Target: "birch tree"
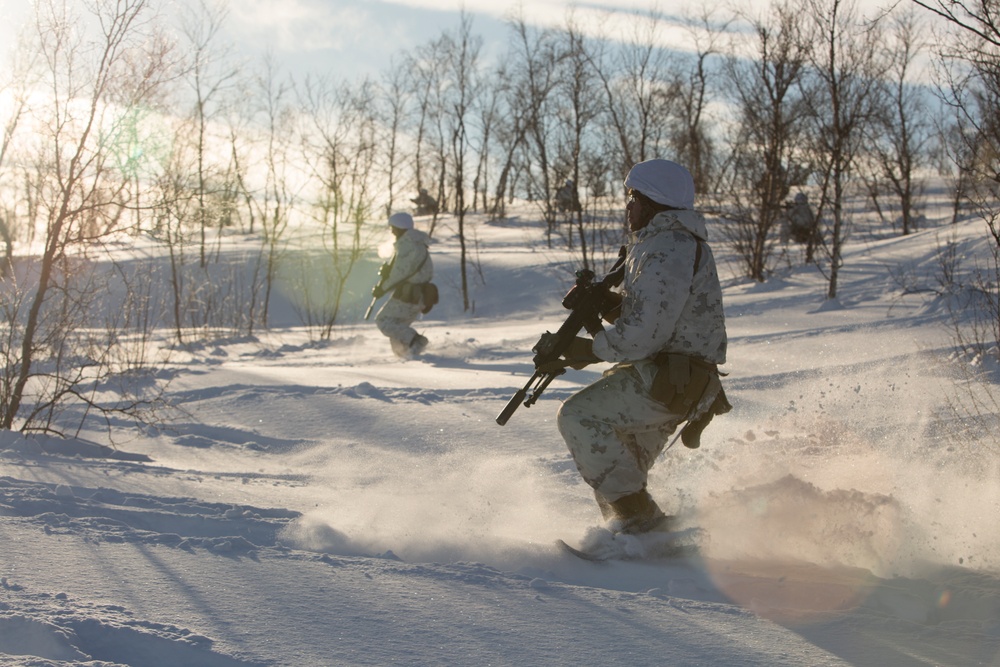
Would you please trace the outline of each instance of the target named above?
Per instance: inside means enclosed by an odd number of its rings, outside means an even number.
[[[5,283],[4,316],[7,324],[3,350],[3,378],[0,382],[0,429],[61,431],[60,419],[75,407],[77,420],[95,412],[108,418],[119,413],[140,420],[152,400],[145,394],[131,392],[123,381],[118,392],[105,391],[110,383],[143,370],[143,356],[122,356],[134,318],[128,307],[113,314],[102,310],[97,300],[106,290],[86,251],[99,248],[103,239],[123,231],[124,211],[130,204],[132,178],[117,168],[114,140],[129,109],[156,104],[166,81],[174,74],[170,45],[158,29],[147,0],[100,0],[88,5],[89,14],[75,14],[76,4],[54,0],[40,0],[35,5],[33,40],[39,55],[39,89],[30,115],[34,131],[25,149],[37,174],[41,250],[17,285]]]
[[[843,264],[843,248],[851,230],[851,218],[845,207],[864,141],[866,127],[873,121],[878,104],[879,82],[886,68],[879,58],[881,34],[879,24],[866,22],[850,0],[810,0],[806,7],[815,24],[815,40],[810,63],[819,84],[809,99],[810,109],[812,156],[819,168],[821,176],[821,194],[818,215],[829,209],[830,223],[823,242],[827,258],[828,299],[837,298],[839,271]]]
[[[787,3],[772,5],[768,13],[762,16],[746,15],[743,19],[749,28],[735,44],[723,70],[727,87],[734,104],[736,119],[725,189],[733,206],[732,223],[724,228],[729,241],[743,261],[747,276],[762,283],[772,269],[776,228],[781,220],[783,203],[791,188],[791,174],[801,153],[805,116],[804,90],[811,41],[808,37],[800,4]]]

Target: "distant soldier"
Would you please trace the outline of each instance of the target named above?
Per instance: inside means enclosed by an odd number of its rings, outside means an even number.
[[[438,213],[439,209],[437,200],[430,195],[426,189],[421,188],[417,197],[410,200],[416,207],[415,211],[416,215],[429,215]]]
[[[787,211],[782,221],[781,234],[781,241],[786,245],[789,241],[806,245],[815,239],[817,221],[809,203],[806,193],[798,192],[791,203],[786,203],[785,207]]]
[[[576,212],[581,210],[580,204],[576,187],[573,180],[567,179],[562,187],[557,190],[555,197],[555,201],[558,211],[563,212],[571,211]]]
[[[421,314],[429,311],[436,301],[429,293],[428,288],[432,289],[433,264],[430,258],[429,247],[430,239],[424,232],[414,229],[414,222],[411,214],[400,212],[390,216],[388,223],[395,237],[394,254],[384,278],[372,291],[375,299],[391,292],[392,296],[378,312],[375,321],[380,332],[389,338],[393,352],[401,358],[410,358],[420,354],[428,345],[428,339],[413,329],[412,324]]]

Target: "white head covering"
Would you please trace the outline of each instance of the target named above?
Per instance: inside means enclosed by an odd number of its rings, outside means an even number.
[[[663,159],[651,159],[634,165],[623,182],[626,187],[638,191],[655,202],[678,209],[694,209],[694,185],[692,176],[686,168],[674,162]]]
[[[403,212],[398,212],[391,215],[388,220],[388,224],[393,227],[400,229],[408,230],[414,228],[414,222],[412,217],[409,213]]]

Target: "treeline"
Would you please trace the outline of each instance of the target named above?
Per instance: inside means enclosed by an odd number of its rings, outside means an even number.
[[[66,414],[141,415],[157,402],[143,376],[157,365],[151,333],[168,327],[179,345],[266,329],[276,281],[294,284],[302,324],[319,339],[330,338],[343,311],[348,281],[365,260],[388,212],[406,207],[424,189],[439,203],[428,224],[432,235],[443,212],[453,217],[460,246],[461,296],[468,311],[475,263],[469,212],[502,218],[514,199],[534,202],[546,229],[541,242],[567,244],[584,268],[598,264],[623,235],[621,177],[634,162],[667,156],[691,168],[702,203],[724,222],[719,227],[751,280],[765,281],[777,267],[789,197],[806,191],[812,199],[805,257],[824,268],[832,299],[852,219],[845,203],[862,195],[904,235],[919,226],[926,176],[943,173],[954,186],[954,216],[969,206],[985,218],[999,248],[996,207],[1000,38],[989,7],[952,2],[900,4],[887,14],[867,15],[842,0],[785,0],[760,11],[709,9],[680,21],[689,49],[664,49],[666,21],[657,15],[632,15],[622,34],[597,35],[570,18],[559,29],[541,29],[513,17],[505,54],[487,63],[471,17],[463,14],[452,29],[398,59],[378,77],[347,81],[323,76],[294,80],[271,58],[252,64],[236,62],[225,35],[226,6],[195,2],[167,21],[153,0],[37,1],[32,19],[0,77],[4,130],[0,154],[0,270],[3,286],[0,428],[63,431]],[[123,238],[146,238],[170,260],[165,275],[121,264],[110,274],[93,272],[88,261]],[[232,271],[231,255],[238,246],[250,271]],[[113,284],[121,299],[113,309],[100,308]],[[303,248],[296,232],[320,229]]]

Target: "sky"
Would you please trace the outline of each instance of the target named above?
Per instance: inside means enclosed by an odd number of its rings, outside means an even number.
[[[291,70],[298,73],[331,71],[339,76],[376,75],[389,65],[393,55],[425,43],[458,26],[461,8],[472,18],[474,32],[483,36],[488,51],[498,51],[506,38],[504,21],[520,8],[529,23],[542,26],[561,25],[572,7],[584,26],[607,21],[609,17],[651,9],[657,5],[649,0],[610,0],[606,2],[569,3],[563,0],[533,0],[522,3],[481,0],[454,1],[430,0],[243,0],[229,4],[228,38],[238,51],[257,57],[269,51]],[[30,13],[31,0],[0,0],[0,45],[11,44],[16,29]],[[166,16],[171,14],[178,3],[194,4],[195,0],[172,0],[158,5]]]
[[[439,37],[443,31],[457,29],[462,8],[472,20],[473,33],[484,39],[484,59],[496,58],[503,51],[508,37],[505,21],[520,13],[529,24],[544,27],[564,26],[570,15],[583,31],[604,36],[629,30],[636,16],[655,11],[664,17],[660,36],[673,47],[682,46],[689,40],[687,31],[677,26],[684,12],[698,12],[703,3],[685,0],[666,3],[659,0],[608,0],[600,1],[536,0],[513,2],[488,0],[298,0],[244,0],[230,3],[226,38],[235,52],[252,61],[272,53],[280,64],[296,76],[330,74],[341,79],[368,76],[376,77],[390,66],[393,57]],[[17,25],[21,25],[30,12],[31,0],[0,0],[0,45],[11,45]],[[871,12],[892,3],[888,0],[859,0],[859,7]],[[158,4],[166,17],[176,12],[177,3],[192,3],[197,0],[172,0]],[[767,0],[746,0],[749,6],[764,7]]]
[[[685,16],[698,16],[706,3],[693,0],[517,0],[398,0],[394,2],[383,0],[249,0],[233,4],[234,38],[259,47],[267,45],[296,71],[322,71],[325,67],[346,77],[358,73],[375,75],[388,67],[394,54],[409,51],[438,37],[446,30],[456,30],[462,9],[472,20],[472,31],[484,39],[484,56],[488,59],[501,54],[508,38],[507,21],[520,14],[531,25],[542,27],[563,27],[570,18],[586,34],[603,36],[629,34],[637,17],[655,13],[661,17],[660,37],[665,45],[679,49],[690,43],[689,30],[681,26]],[[858,0],[858,6],[867,11],[874,11],[891,4],[894,0]],[[769,0],[746,0],[745,7],[764,8]]]
[[[294,71],[331,72],[343,78],[364,75],[375,76],[389,67],[394,55],[408,52],[458,27],[462,8],[471,19],[473,33],[483,39],[485,60],[495,59],[502,51],[508,37],[506,21],[520,13],[530,25],[545,27],[564,25],[571,12],[582,26],[607,28],[628,21],[631,13],[647,11],[658,5],[647,0],[612,0],[608,2],[571,3],[561,0],[548,0],[525,2],[410,0],[391,2],[380,0],[296,0],[287,3],[270,0],[253,0],[232,5],[235,39],[259,46],[267,45]]]

